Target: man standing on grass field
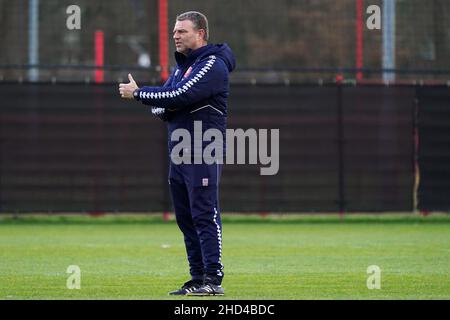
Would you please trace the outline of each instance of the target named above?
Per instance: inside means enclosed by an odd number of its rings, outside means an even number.
[[[139,88],[130,74],[128,83],[119,85],[119,91],[122,98],[137,100],[151,107],[152,113],[168,123],[169,156],[176,143],[172,139],[172,133],[178,129],[188,130],[191,136],[194,137],[194,122],[201,123],[202,133],[211,128],[218,129],[223,134],[222,147],[225,153],[226,122],[227,112],[227,99],[229,92],[228,74],[235,68],[235,58],[230,48],[225,44],[208,44],[208,22],[206,17],[199,12],[191,11],[177,16],[173,34],[176,48],[175,57],[177,66],[163,87],[145,87]],[[198,296],[223,295],[224,291],[221,285],[223,277],[222,252],[222,228],[219,204],[219,182],[223,163],[206,164],[205,161],[176,164],[171,156],[169,170],[169,184],[178,225],[183,234],[190,268],[191,280],[187,281],[180,289],[170,292],[171,295],[193,295]],[[183,148],[182,153],[187,152],[193,160],[193,138],[191,138],[191,149]],[[202,143],[202,156],[206,143]]]

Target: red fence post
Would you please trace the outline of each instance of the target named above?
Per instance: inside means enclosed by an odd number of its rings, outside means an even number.
[[[104,81],[104,72],[102,68],[103,68],[104,64],[104,35],[103,31],[99,30],[98,29],[95,33],[95,66],[100,68],[96,69],[95,70],[95,83],[103,83]]]
[[[363,18],[363,0],[356,0],[356,68],[359,69],[363,68],[363,23],[364,25]],[[363,73],[359,70],[356,75],[356,79],[358,80],[362,80],[363,78]]]
[[[159,61],[161,69],[161,74],[160,74],[162,82],[165,82],[168,78],[169,74],[168,65],[168,5],[167,0],[159,0]]]

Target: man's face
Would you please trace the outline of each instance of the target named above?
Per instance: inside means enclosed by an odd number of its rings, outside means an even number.
[[[195,50],[201,46],[203,42],[203,33],[199,30],[195,30],[193,23],[189,20],[182,21],[177,21],[174,28],[173,33],[173,38],[175,42],[176,51],[187,55],[188,50],[191,49]]]

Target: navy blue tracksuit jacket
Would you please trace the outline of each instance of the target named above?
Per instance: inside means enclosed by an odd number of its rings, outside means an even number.
[[[177,66],[163,87],[143,87],[135,91],[134,98],[152,107],[152,112],[168,123],[168,134],[169,156],[176,142],[171,141],[172,132],[177,129],[187,129],[191,134],[193,142],[194,128],[194,121],[202,121],[202,131],[212,128],[219,129],[223,135],[223,148],[225,156],[226,119],[227,115],[227,100],[229,92],[229,84],[228,75],[235,67],[235,59],[231,50],[226,44],[210,44],[192,51],[185,55],[175,52]],[[169,183],[177,221],[179,228],[183,232],[192,279],[201,280],[206,276],[214,280],[217,284],[221,284],[223,276],[222,253],[222,227],[220,213],[218,191],[222,164],[182,164],[176,165],[170,160],[169,177]]]

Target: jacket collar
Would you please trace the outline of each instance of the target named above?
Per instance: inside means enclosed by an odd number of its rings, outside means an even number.
[[[200,57],[210,50],[213,46],[211,43],[207,45],[199,48],[195,50],[189,49],[189,51],[187,55],[185,55],[176,51],[174,55],[177,63],[180,66],[192,65],[196,60],[196,59]]]

